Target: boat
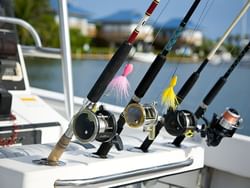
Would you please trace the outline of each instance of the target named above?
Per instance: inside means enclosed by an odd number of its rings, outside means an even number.
[[[132,55],[131,59],[134,61],[136,61],[144,63],[152,63],[156,57],[156,54],[152,52],[136,52]]]
[[[4,109],[5,115],[0,122],[0,133],[2,146],[0,150],[0,188],[18,188],[87,187],[119,187],[123,186],[140,187],[163,187],[167,186],[182,187],[250,187],[250,176],[248,159],[250,158],[250,153],[247,149],[250,142],[250,137],[235,134],[233,138],[225,138],[220,146],[215,148],[208,147],[206,143],[197,137],[191,138],[184,142],[179,148],[169,143],[174,139],[163,130],[148,152],[139,151],[134,147],[141,144],[147,133],[142,128],[132,129],[127,126],[121,136],[124,146],[123,151],[118,151],[114,147],[106,158],[100,158],[94,154],[101,143],[96,141],[83,144],[77,138],[73,138],[60,160],[52,165],[46,160],[56,143],[67,128],[74,113],[81,109],[86,99],[72,96],[72,86],[71,82],[69,40],[67,32],[62,32],[61,39],[62,45],[61,49],[44,48],[41,44],[39,37],[32,26],[23,20],[5,17],[0,17],[1,21],[22,25],[31,32],[36,42],[36,47],[19,45],[15,39],[16,33],[9,30],[0,30],[4,39],[12,39],[4,41],[4,45],[12,44],[13,53],[2,55],[5,51],[1,51],[1,82],[5,87],[1,92],[1,106],[4,97],[5,101],[9,101],[9,109]],[[63,63],[64,79],[64,94],[30,87],[23,55],[44,57],[61,58]],[[67,16],[66,1],[59,1],[60,7],[60,13],[61,31],[67,31]],[[122,107],[98,102],[117,117],[123,111]],[[5,142],[9,140],[13,142]]]
[[[211,63],[213,65],[218,65],[222,63],[230,63],[232,60],[233,59],[231,53],[227,52],[225,52],[221,51],[221,52],[216,53],[211,60],[210,64]]]

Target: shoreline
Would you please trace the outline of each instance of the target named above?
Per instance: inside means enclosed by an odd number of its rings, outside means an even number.
[[[106,54],[94,54],[89,53],[85,54],[72,54],[72,58],[78,60],[110,60],[112,58],[113,54],[114,53]],[[169,61],[188,63],[199,63],[200,61],[200,59],[199,58],[191,57],[181,57],[175,56],[171,56],[166,58],[168,62]],[[142,63],[144,62],[142,61],[141,61]],[[147,63],[146,61],[145,63]]]

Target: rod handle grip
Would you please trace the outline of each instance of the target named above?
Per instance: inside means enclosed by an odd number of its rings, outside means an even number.
[[[142,98],[145,94],[154,80],[157,75],[164,64],[166,60],[166,57],[164,55],[158,54],[155,59],[146,73],[138,86],[135,91],[135,95],[139,98]]]
[[[177,96],[178,103],[181,104],[181,103],[190,91],[198,79],[199,78],[199,74],[198,72],[194,72],[188,79],[181,88],[178,93]]]
[[[204,104],[209,105],[210,105],[210,104],[219,92],[226,82],[227,78],[226,80],[224,77],[221,77],[216,83],[206,96],[203,101]]]
[[[107,64],[105,68],[92,88],[88,94],[87,97],[91,102],[95,103],[100,99],[108,85],[115,75],[120,68],[121,66],[128,56],[129,53],[133,45],[127,42],[124,42],[118,49],[112,57],[108,64]]]
[[[49,161],[54,162],[58,162],[63,153],[69,144],[71,140],[71,138],[69,138],[64,134],[59,140],[51,152],[48,157],[48,161],[51,162]]]

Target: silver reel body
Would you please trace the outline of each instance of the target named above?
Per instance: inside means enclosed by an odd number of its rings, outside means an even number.
[[[100,142],[107,142],[111,140],[115,135],[117,130],[117,126],[115,118],[113,114],[103,108],[103,105],[98,108],[100,109],[95,112],[88,108],[84,108],[79,111],[74,117],[72,122],[72,126],[73,132],[77,139],[82,143],[87,143],[96,140]]]
[[[155,135],[155,125],[157,124],[158,118],[158,112],[155,107],[155,103],[151,104],[147,104],[131,103],[125,108],[124,113],[124,118],[126,122],[128,125],[129,126],[133,128],[137,128],[143,126],[143,130],[149,132],[149,138],[154,139]]]

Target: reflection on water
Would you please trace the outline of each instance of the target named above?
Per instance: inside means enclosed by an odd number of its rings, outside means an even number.
[[[250,79],[250,67],[243,63],[242,65],[237,67],[231,75],[222,90],[211,104],[206,114],[207,119],[211,119],[214,112],[221,114],[226,107],[232,107],[238,110],[244,120],[243,121],[244,128],[237,131],[244,134],[250,135],[250,117],[248,113],[250,110],[250,102],[249,98],[250,90],[249,77]],[[26,59],[26,64],[31,86],[56,91],[63,92],[63,87],[61,67],[60,61],[55,60],[45,61],[44,59]],[[161,113],[163,110],[160,103],[161,93],[168,83],[176,68],[177,69],[178,81],[175,91],[178,91],[187,78],[198,68],[199,64],[185,63],[166,63],[155,80],[143,99],[142,102],[150,103],[154,101],[158,101],[158,109]],[[107,63],[106,61],[80,60],[73,60],[73,67],[74,95],[82,97],[86,97],[91,88],[101,73]],[[196,84],[179,108],[195,111],[202,100],[220,76],[222,76],[229,66],[229,64],[223,64],[218,66],[209,65],[205,68]],[[130,62],[134,64],[134,72],[128,76],[128,78],[131,84],[131,95],[144,75],[150,65],[150,64],[135,62]],[[129,99],[121,101],[114,98],[106,92],[101,101],[123,106],[127,104]],[[124,67],[122,67],[117,74],[121,74]]]

